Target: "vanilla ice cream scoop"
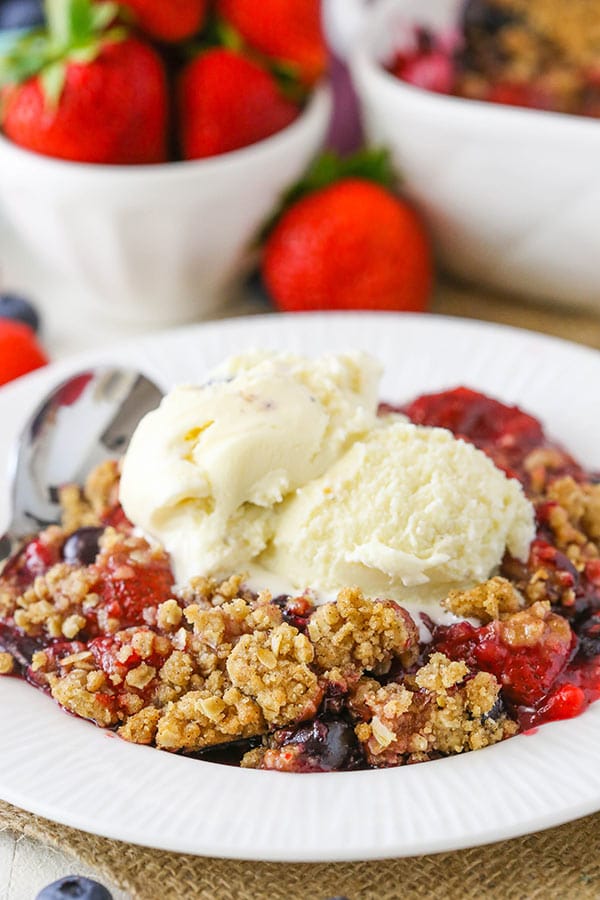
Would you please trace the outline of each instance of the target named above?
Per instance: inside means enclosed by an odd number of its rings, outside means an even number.
[[[124,460],[120,493],[122,505],[130,520],[161,542],[171,555],[178,580],[183,582],[198,574],[224,576],[243,569],[248,562],[263,551],[272,536],[273,511],[290,492],[320,476],[343,454],[352,441],[368,432],[376,422],[379,365],[367,355],[359,352],[308,359],[289,354],[249,353],[234,358],[219,369],[205,385],[177,387],[167,395],[159,407],[143,419],[133,437]]]
[[[367,436],[356,441],[323,476],[300,488],[283,503],[275,516],[273,541],[259,561],[266,569],[290,579],[294,587],[333,591],[344,585],[356,585],[372,596],[384,596],[399,599],[441,599],[451,589],[487,579],[500,562],[507,548],[517,558],[525,558],[534,533],[533,511],[518,481],[508,478],[484,453],[443,429],[415,426],[392,416],[382,420]]]

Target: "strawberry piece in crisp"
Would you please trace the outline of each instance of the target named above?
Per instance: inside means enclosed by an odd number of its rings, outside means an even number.
[[[576,645],[576,637],[565,619],[548,611],[547,605],[538,603],[501,621],[494,621],[483,627],[476,627],[467,622],[449,626],[439,626],[434,632],[434,642],[437,650],[453,660],[464,660],[473,670],[489,672],[495,676],[503,687],[505,696],[517,706],[536,707],[544,701],[556,680],[567,665]]]
[[[93,568],[97,574],[99,580],[97,590],[101,599],[99,604],[93,611],[94,616],[105,625],[108,620],[115,620],[120,628],[154,622],[157,608],[160,604],[171,597],[174,583],[168,557],[163,553],[146,553],[143,561],[136,561],[136,551],[131,552],[126,546],[119,544],[113,549],[101,554]]]

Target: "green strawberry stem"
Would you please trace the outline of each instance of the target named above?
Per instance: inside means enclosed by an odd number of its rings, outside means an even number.
[[[119,7],[113,2],[94,3],[90,0],[45,0],[46,29],[25,35],[6,56],[0,59],[0,87],[20,84],[35,76],[39,76],[46,100],[50,108],[56,108],[61,98],[69,62],[84,64],[91,62],[96,58],[106,40],[114,41],[123,39],[127,33],[120,27],[108,28],[118,15]]]
[[[283,196],[280,204],[263,228],[259,236],[260,243],[265,240],[285,211],[305,196],[346,178],[359,178],[372,181],[391,191],[397,186],[399,180],[393,168],[388,150],[384,148],[365,148],[349,156],[341,156],[333,151],[326,151],[317,157],[300,181],[289,188]]]
[[[89,0],[45,0],[45,10],[50,40],[57,48],[63,48],[67,50],[87,46],[92,43],[98,43],[99,36],[118,15],[118,5],[112,2],[98,3],[93,3]]]

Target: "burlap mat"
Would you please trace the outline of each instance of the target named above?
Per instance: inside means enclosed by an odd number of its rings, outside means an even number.
[[[411,859],[343,864],[293,865],[241,862],[194,857],[146,849],[89,835],[33,816],[0,802],[0,829],[26,835],[70,853],[138,900],[320,900],[342,894],[353,900],[412,900],[418,898],[453,900],[541,898],[545,900],[600,897],[600,814],[530,836],[470,850]]]

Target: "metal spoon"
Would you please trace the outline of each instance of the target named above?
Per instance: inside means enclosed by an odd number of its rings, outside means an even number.
[[[71,482],[82,483],[91,469],[102,461],[123,454],[141,417],[158,405],[163,395],[155,384],[137,371],[113,367],[103,367],[79,373],[58,385],[35,410],[25,426],[14,448],[10,472],[12,476],[12,519],[7,531],[0,539],[0,564],[32,533],[60,520],[58,490],[61,485]]]

